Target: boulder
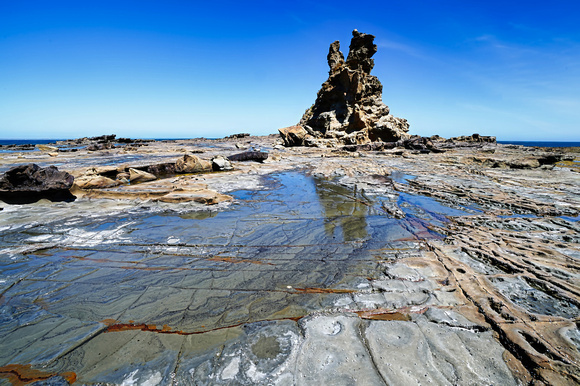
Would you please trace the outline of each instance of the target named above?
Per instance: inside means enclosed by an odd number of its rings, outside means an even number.
[[[28,164],[13,167],[3,174],[0,180],[0,199],[9,203],[28,203],[37,201],[42,198],[50,199],[54,201],[71,200],[75,198],[69,191],[72,186],[74,181],[74,177],[68,173],[63,171],[59,171],[57,167],[53,166],[42,168],[35,164]]]
[[[36,147],[40,150],[38,151],[47,152],[58,152],[59,150],[57,147],[48,145],[41,144],[37,144]]]
[[[114,187],[120,185],[121,182],[112,179],[98,174],[87,174],[79,177],[75,179],[74,184],[77,187],[83,189],[100,189]]]
[[[246,152],[240,153],[228,156],[228,160],[233,161],[253,161],[262,162],[268,158],[268,154],[267,152],[257,151],[248,151]]]
[[[309,135],[306,129],[299,125],[297,125],[279,129],[279,132],[284,142],[284,145],[289,147],[292,146],[304,146],[306,138]]]
[[[212,163],[208,161],[203,160],[196,156],[191,154],[185,154],[182,158],[178,159],[175,164],[175,173],[199,173],[212,171]]]
[[[129,181],[132,183],[139,182],[143,182],[155,180],[158,178],[154,175],[145,171],[140,170],[132,168],[129,168]]]
[[[217,156],[212,159],[212,167],[214,171],[225,171],[232,170],[233,168],[230,161],[226,158],[222,156]]]
[[[154,175],[160,177],[167,175],[172,175],[176,173],[176,163],[161,163],[140,167],[137,169],[145,171]]]
[[[363,144],[375,141],[392,142],[408,138],[409,123],[405,119],[392,116],[388,107],[382,101],[382,85],[376,76],[369,75],[375,63],[372,57],[377,51],[373,35],[361,33],[354,29],[346,62],[340,48],[339,41],[331,43],[327,59],[330,70],[328,79],[319,91],[314,105],[305,112],[298,126],[301,130],[296,127],[281,129],[280,133],[286,146],[306,145],[311,146],[330,146]]]

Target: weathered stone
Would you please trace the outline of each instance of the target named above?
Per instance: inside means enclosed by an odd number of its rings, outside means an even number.
[[[40,144],[36,145],[36,146],[40,151],[47,152],[58,152],[59,149],[56,147],[48,145]]]
[[[222,156],[217,156],[212,159],[212,167],[214,171],[223,171],[232,170],[233,168],[230,161],[226,158]]]
[[[41,198],[47,198],[56,200],[73,198],[69,190],[72,186],[75,178],[67,172],[59,171],[57,167],[53,166],[42,168],[35,164],[28,164],[14,167],[8,170],[0,179],[0,199],[9,202],[20,202],[24,203],[36,201]]]
[[[57,167],[53,166],[42,168],[35,164],[27,164],[14,167],[8,170],[0,179],[0,191],[23,191],[39,192],[51,190],[66,190],[70,189],[74,180],[73,176],[66,172],[59,171]]]
[[[340,49],[340,41],[335,41],[330,45],[329,52],[327,58],[328,64],[330,68],[330,75],[334,71],[337,66],[342,66],[344,63],[344,56]]]
[[[479,332],[463,328],[455,328],[425,321],[420,316],[415,323],[402,321],[372,321],[364,334],[369,343],[370,351],[375,358],[379,372],[387,384],[420,384],[426,380],[434,384],[479,384],[490,383],[506,385],[513,385],[517,384],[503,360],[502,354],[506,351],[494,341],[491,332]],[[388,362],[383,359],[389,357]]]
[[[354,29],[348,57],[345,63],[338,41],[332,42],[327,58],[330,69],[329,79],[322,85],[314,105],[306,111],[299,124],[304,130],[279,130],[287,146],[304,145],[321,147],[339,144],[360,144],[376,141],[392,142],[408,137],[409,123],[404,119],[395,117],[389,114],[389,108],[382,101],[382,85],[377,78],[369,74],[375,64],[372,57],[377,51],[373,35],[360,33]],[[317,139],[307,140],[305,132],[310,130],[319,134],[312,135]]]
[[[176,163],[160,163],[158,164],[150,165],[142,167],[138,167],[137,169],[145,171],[159,177],[161,176],[174,174],[176,171]]]
[[[129,180],[131,183],[138,182],[142,182],[156,180],[157,178],[156,176],[150,173],[140,170],[132,168],[129,168]]]
[[[262,162],[268,158],[268,154],[267,152],[257,151],[248,151],[246,152],[240,153],[228,156],[227,158],[231,161],[253,161]]]
[[[294,125],[296,126],[292,126],[284,128],[280,128],[279,131],[283,139],[285,146],[304,146],[306,138],[309,135],[306,129],[299,125]]]
[[[212,170],[212,163],[208,161],[203,160],[196,156],[191,154],[186,154],[181,158],[176,161],[175,166],[175,171],[178,173],[196,173],[207,172]]]
[[[374,368],[372,357],[360,338],[361,320],[355,316],[342,316],[330,317],[323,316],[307,319],[303,323],[305,331],[305,338],[299,352],[296,367],[303,370],[297,374],[295,384],[300,385],[363,384],[370,385],[381,384],[381,378]]]
[[[74,184],[77,187],[83,189],[99,189],[112,187],[117,186],[121,183],[120,182],[104,176],[96,174],[89,174],[81,176],[75,179]]]

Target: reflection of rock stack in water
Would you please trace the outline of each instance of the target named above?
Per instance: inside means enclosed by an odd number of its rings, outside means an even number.
[[[341,229],[344,241],[364,240],[368,235],[366,217],[368,213],[368,207],[354,197],[355,193],[341,186],[322,180],[315,179],[315,189],[325,214],[325,230],[329,236],[333,236],[338,226]]]
[[[306,111],[298,126],[279,130],[288,146],[300,145],[319,146],[330,146],[368,143],[372,141],[394,142],[408,137],[409,125],[405,119],[394,117],[389,112],[389,107],[382,102],[382,85],[376,76],[369,75],[375,63],[372,57],[377,51],[373,35],[361,33],[354,29],[347,59],[345,62],[338,40],[331,44],[327,58],[330,69],[328,78],[318,93],[315,104]]]

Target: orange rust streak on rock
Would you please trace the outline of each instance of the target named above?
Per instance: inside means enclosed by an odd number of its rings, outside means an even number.
[[[407,321],[411,320],[410,314],[421,314],[425,312],[428,308],[423,308],[419,310],[413,311],[407,308],[399,309],[395,310],[379,308],[379,309],[356,311],[360,318],[364,319],[377,320],[382,320],[389,321],[387,320]]]
[[[306,293],[352,293],[356,292],[355,290],[347,289],[341,289],[323,288],[307,287],[305,288],[295,288],[293,289],[297,292]]]
[[[25,365],[15,364],[10,364],[0,368],[0,377],[7,379],[11,384],[16,386],[25,385],[35,382],[45,380],[55,376],[61,376],[70,383],[74,383],[77,378],[76,374],[73,372],[67,372],[59,374],[46,372],[34,369],[30,364]]]
[[[363,319],[375,320],[390,321],[409,321],[412,319],[409,315],[398,312],[389,312],[383,313],[369,314],[364,311],[360,311],[356,313]]]
[[[164,325],[160,330],[156,325],[143,323],[139,324],[129,323],[120,323],[111,325],[106,328],[104,332],[118,332],[136,330],[166,334],[186,335],[195,335],[237,327],[250,322],[240,322],[240,323],[199,331],[187,332],[179,330],[173,330],[168,325]],[[252,323],[257,322],[287,320],[291,320],[296,322],[304,316],[296,316],[298,317],[277,318],[252,321]]]

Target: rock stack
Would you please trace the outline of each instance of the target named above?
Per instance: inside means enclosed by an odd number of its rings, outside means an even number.
[[[354,29],[346,62],[340,48],[339,40],[331,44],[327,58],[330,69],[328,80],[322,85],[314,105],[306,111],[298,125],[279,130],[286,146],[333,146],[356,144],[363,144],[377,141],[392,142],[408,138],[409,125],[406,119],[394,117],[389,112],[389,107],[382,102],[382,85],[376,76],[369,75],[375,63],[372,57],[377,51],[373,35],[361,33]]]

